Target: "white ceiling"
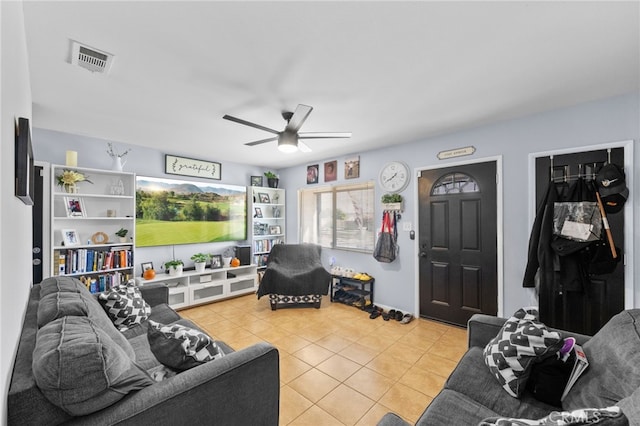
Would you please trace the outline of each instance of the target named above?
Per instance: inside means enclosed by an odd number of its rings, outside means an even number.
[[[186,2],[114,1],[96,2],[25,1],[24,8],[32,87],[33,126],[156,148],[160,151],[211,160],[236,162],[279,168],[411,141],[475,126],[634,91],[640,89],[640,2],[302,2]],[[221,119],[225,113],[278,130],[284,128],[281,110],[293,110],[299,102],[315,107],[301,132],[353,131],[352,139],[308,140],[313,153],[280,154],[275,142],[248,148],[244,143],[272,136],[265,132]],[[99,75],[70,65],[70,39],[116,55],[109,75]]]

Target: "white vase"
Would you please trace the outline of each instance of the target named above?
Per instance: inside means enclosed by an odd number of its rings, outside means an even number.
[[[169,275],[172,276],[181,276],[183,272],[183,265],[178,265],[174,267],[173,266],[169,267]]]
[[[230,267],[230,263],[233,258],[231,257],[223,257],[223,262],[222,266],[225,267]]]
[[[123,171],[123,167],[126,163],[126,159],[123,163],[122,158],[122,157],[117,156],[113,158],[112,166],[112,170],[117,171]]]
[[[195,271],[198,273],[203,273],[205,270],[206,266],[206,262],[196,262],[194,263],[195,267]]]

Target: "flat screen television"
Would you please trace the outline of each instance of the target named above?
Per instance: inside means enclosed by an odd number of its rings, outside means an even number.
[[[137,247],[144,247],[247,240],[247,188],[243,186],[150,177],[136,176],[136,223],[135,242]]]

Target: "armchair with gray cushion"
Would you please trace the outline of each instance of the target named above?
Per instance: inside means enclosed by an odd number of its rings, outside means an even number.
[[[273,247],[269,255],[266,270],[261,280],[257,294],[259,298],[265,295],[269,294],[272,311],[283,306],[301,305],[309,305],[319,308],[322,296],[328,294],[331,278],[331,274],[324,268],[321,262],[321,246],[312,244],[278,244]]]

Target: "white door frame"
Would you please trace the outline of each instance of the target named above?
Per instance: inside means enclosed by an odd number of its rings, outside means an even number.
[[[503,317],[504,302],[503,297],[504,263],[503,240],[503,201],[502,156],[493,156],[491,157],[477,158],[435,165],[418,167],[414,168],[414,176],[416,176],[416,185],[414,185],[414,216],[416,220],[414,247],[414,252],[419,257],[420,250],[419,243],[420,239],[419,230],[419,186],[417,180],[420,176],[422,171],[433,170],[481,163],[496,162],[496,223],[497,237],[496,241],[497,269],[497,306],[498,310],[497,315]],[[418,316],[420,312],[420,294],[419,290],[420,284],[420,262],[419,259],[415,262],[415,288],[414,292],[415,302],[414,310]]]
[[[533,223],[535,217],[536,209],[535,176],[535,163],[537,158],[544,157],[567,154],[573,154],[588,151],[594,151],[606,149],[620,148],[624,148],[624,167],[626,174],[626,183],[629,190],[629,198],[625,204],[624,209],[625,220],[624,223],[624,246],[623,250],[624,256],[622,260],[624,267],[624,305],[625,309],[631,309],[635,307],[634,276],[633,254],[634,228],[633,189],[634,177],[633,173],[634,167],[633,139],[615,142],[598,144],[550,151],[531,153],[529,155],[529,194],[528,198],[529,202],[529,223]]]

